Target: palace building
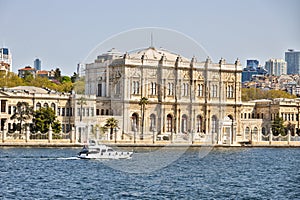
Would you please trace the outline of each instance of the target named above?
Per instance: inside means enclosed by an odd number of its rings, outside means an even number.
[[[97,57],[94,62],[86,65],[85,78],[86,84],[85,91],[87,95],[96,95],[96,112],[101,115],[109,114],[120,118],[119,124],[123,138],[136,136],[141,139],[146,139],[155,134],[168,136],[172,140],[184,136],[188,136],[199,137],[205,135],[209,135],[213,143],[226,144],[233,144],[242,139],[242,131],[239,125],[241,120],[240,116],[242,104],[241,99],[241,77],[242,67],[238,59],[234,64],[226,63],[225,59],[221,59],[218,63],[213,63],[209,57],[205,61],[199,62],[194,58],[188,59],[164,49],[159,49],[150,47],[132,52],[122,54],[114,49]],[[147,100],[143,107],[140,102],[143,98]]]

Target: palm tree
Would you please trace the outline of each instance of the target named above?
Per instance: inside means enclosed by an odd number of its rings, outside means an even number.
[[[21,137],[22,133],[22,128],[23,130],[22,124],[28,120],[33,116],[33,107],[31,106],[26,102],[19,102],[17,103],[16,112],[9,118],[12,120],[16,119],[20,124],[20,132],[19,137]]]
[[[114,118],[109,118],[106,120],[106,124],[104,126],[108,128],[110,128],[110,139],[112,139],[113,134],[113,130],[116,128],[118,128],[118,125],[119,121]],[[115,136],[115,143],[116,141],[116,134]]]
[[[141,107],[142,117],[141,132],[141,139],[143,139],[144,133],[144,119],[145,109],[145,105],[149,104],[148,103],[148,98],[144,97],[142,97],[139,102],[139,104]]]
[[[82,114],[83,109],[83,105],[87,105],[86,100],[82,95],[78,100],[77,105],[80,105],[80,123],[82,120],[82,116],[83,112]]]

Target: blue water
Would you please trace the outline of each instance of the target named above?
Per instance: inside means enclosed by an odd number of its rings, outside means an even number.
[[[133,161],[144,154],[135,154],[132,160],[112,161],[80,160],[73,158],[80,149],[62,148],[57,149],[51,148],[1,148],[0,153],[0,199],[300,199],[300,149],[288,148],[220,148],[214,149],[205,157],[200,159],[198,149],[189,150],[177,160],[163,168],[147,173],[130,173],[115,169],[108,166],[112,162],[120,167]],[[158,163],[166,159],[165,154],[160,152]]]

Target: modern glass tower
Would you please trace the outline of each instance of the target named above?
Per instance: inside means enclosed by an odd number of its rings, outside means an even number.
[[[287,53],[286,51],[285,54],[285,60],[287,63],[287,74],[300,74],[300,51],[296,51],[293,49],[288,49]]]
[[[34,68],[38,71],[42,70],[41,69],[41,60],[37,58],[37,59],[34,60]]]

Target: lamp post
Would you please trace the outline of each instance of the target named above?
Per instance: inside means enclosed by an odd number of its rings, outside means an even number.
[[[117,143],[117,134],[118,128],[117,127],[114,129],[115,133],[115,143]]]
[[[136,135],[137,129],[135,125],[134,130],[134,143],[136,143]]]
[[[156,132],[155,128],[152,129],[153,133],[153,144],[155,144],[156,137],[155,136],[155,130]]]

